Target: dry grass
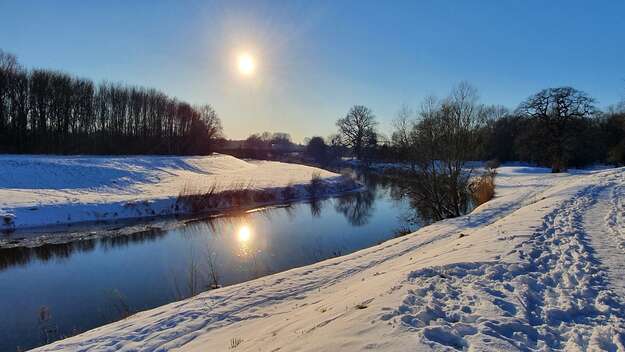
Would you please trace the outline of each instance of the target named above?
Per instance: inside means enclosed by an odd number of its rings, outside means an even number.
[[[484,174],[472,181],[469,187],[471,194],[476,206],[478,206],[485,203],[493,198],[495,194],[495,179],[496,173],[494,169],[488,169]]]
[[[254,189],[252,182],[249,183],[234,183],[226,187],[220,186],[216,184],[212,184],[201,188],[187,185],[180,191],[176,202],[178,207],[182,206],[186,210],[194,214],[212,210],[247,207],[257,204],[261,204],[275,202],[278,198],[275,192],[271,190]]]
[[[238,347],[243,341],[244,340],[240,337],[235,337],[230,340],[230,349],[234,349]]]
[[[291,182],[283,188],[267,189],[256,189],[252,182],[244,183],[232,183],[226,187],[216,184],[208,184],[203,186],[191,185],[185,185],[177,197],[175,209],[195,214],[217,210],[246,208],[254,206],[280,202],[288,203],[296,200],[301,194],[299,187]],[[322,178],[320,173],[317,171],[312,173],[310,183],[302,187],[310,199],[318,199],[326,194],[331,186]],[[344,192],[353,190],[360,185],[351,177],[344,177],[342,181],[334,184],[333,192]]]
[[[396,229],[393,234],[393,238],[397,238],[405,236],[413,232],[410,228],[406,227],[402,227],[397,229]]]
[[[184,207],[192,213],[199,213],[202,209],[215,208],[218,203],[217,199],[218,187],[215,183],[202,190],[196,187],[193,187],[189,185],[185,185],[179,193],[176,203],[177,208],[180,206]]]

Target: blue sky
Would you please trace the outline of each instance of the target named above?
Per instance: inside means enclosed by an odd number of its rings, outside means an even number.
[[[191,103],[211,103],[222,118],[226,134],[232,138],[243,138],[252,133],[266,130],[290,132],[297,141],[312,135],[325,136],[333,132],[335,120],[345,114],[352,104],[368,105],[379,118],[383,132],[390,132],[390,123],[402,105],[417,107],[426,95],[444,96],[458,81],[467,80],[479,89],[482,102],[500,104],[513,108],[523,99],[542,88],[569,85],[585,91],[597,99],[600,108],[618,102],[625,94],[624,1],[315,1],[53,1],[0,0],[0,48],[15,54],[26,67],[54,68],[97,81],[106,80],[156,88]],[[243,77],[236,71],[236,56],[243,51],[251,53],[257,59],[257,70],[252,77]]]

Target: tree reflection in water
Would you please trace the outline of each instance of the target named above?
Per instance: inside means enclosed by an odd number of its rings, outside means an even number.
[[[320,217],[322,209],[323,209],[323,203],[326,201],[315,198],[310,200],[309,204],[310,210],[312,216],[317,218]]]
[[[46,244],[35,247],[0,248],[0,271],[15,266],[24,266],[34,260],[45,262],[52,260],[60,260],[68,258],[76,253],[81,253],[93,251],[98,246],[106,249],[127,246],[134,243],[141,243],[147,241],[153,241],[165,235],[167,232],[157,228],[153,228],[131,234],[93,239],[81,239],[65,243],[51,244]]]
[[[428,205],[423,203],[415,194],[414,189],[419,186],[416,180],[407,173],[399,175],[382,175],[371,173],[359,173],[358,180],[366,185],[365,191],[353,192],[331,199],[314,199],[308,202],[312,217],[320,217],[326,202],[333,202],[335,211],[343,215],[352,226],[363,226],[368,224],[374,211],[374,205],[379,192],[388,192],[390,197],[395,201],[408,200],[411,208],[407,213],[399,214],[400,221],[415,226],[422,226],[433,222],[437,220]],[[61,259],[68,258],[76,253],[93,251],[97,246],[105,249],[126,246],[130,244],[156,240],[164,236],[168,232],[157,228],[150,228],[135,233],[104,237],[96,239],[82,239],[60,244],[46,244],[36,247],[20,247],[0,249],[0,270],[15,266],[25,266],[34,259],[46,262],[53,259]],[[183,225],[189,231],[182,231],[183,234],[199,233],[197,227],[209,226],[207,230],[216,235],[221,235],[226,225],[230,227],[234,224],[244,222],[250,213],[244,212],[227,216],[212,217],[187,223]],[[268,208],[254,212],[270,220],[275,211],[283,210],[291,217],[295,217],[295,212],[302,204],[295,203],[276,209]],[[256,262],[252,271],[254,276],[259,275],[258,266],[267,267]],[[472,204],[467,204],[464,211],[470,210]],[[256,261],[252,254],[252,262]]]
[[[362,192],[352,193],[339,197],[335,209],[346,217],[353,226],[365,226],[373,212],[373,204],[378,197],[375,193],[381,190],[388,192],[390,198],[396,201],[407,200],[411,206],[409,211],[399,215],[401,221],[414,227],[421,227],[443,219],[434,211],[435,205],[429,203],[421,197],[427,185],[419,181],[415,174],[409,171],[391,170],[387,172],[380,173],[370,172],[360,172],[357,179],[366,185],[366,190]],[[466,215],[474,206],[467,197],[462,197],[465,201],[458,205],[461,213]],[[431,193],[437,190],[427,189]],[[439,197],[446,196],[442,193]]]
[[[338,198],[335,204],[335,210],[344,215],[349,222],[354,226],[362,226],[367,224],[372,215],[373,205],[375,201],[375,190],[368,189],[361,192],[347,194]]]

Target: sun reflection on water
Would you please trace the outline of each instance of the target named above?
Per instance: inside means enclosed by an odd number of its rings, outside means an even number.
[[[250,226],[244,225],[239,228],[237,235],[237,238],[239,242],[243,243],[247,243],[251,238],[251,231],[249,227]]]

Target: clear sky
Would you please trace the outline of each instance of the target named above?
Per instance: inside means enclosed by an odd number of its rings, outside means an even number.
[[[440,0],[418,1],[177,1],[136,0],[132,1],[48,1],[0,0],[0,48],[15,54],[26,67],[58,69],[97,81],[108,80],[156,88],[191,103],[211,103],[220,114],[228,138],[241,138],[263,130],[289,132],[297,142],[310,135],[326,136],[335,130],[334,121],[345,114],[352,104],[368,105],[380,119],[382,131],[388,133],[391,121],[402,105],[417,107],[424,96],[432,94],[443,96],[459,81],[465,80],[477,87],[484,103],[502,104],[514,109],[522,99],[543,88],[568,84],[585,91],[597,99],[600,108],[615,103],[625,94],[625,0],[593,1],[446,1]],[[236,59],[242,51],[255,57],[256,69],[253,75],[243,76],[237,71]]]

